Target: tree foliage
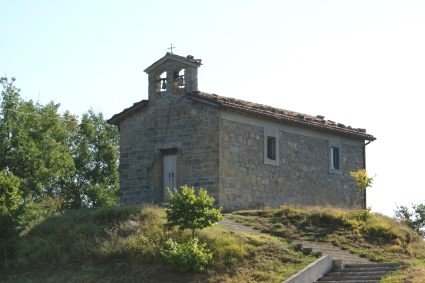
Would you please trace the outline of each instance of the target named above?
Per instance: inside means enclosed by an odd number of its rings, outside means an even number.
[[[25,198],[37,199],[46,194],[50,195],[54,195],[59,183],[62,179],[70,176],[74,169],[73,161],[66,143],[66,129],[61,117],[57,112],[59,105],[52,102],[44,106],[32,101],[24,101],[19,94],[19,90],[13,85],[14,79],[10,82],[6,79],[2,77],[1,82],[3,86],[0,117],[0,149],[2,153],[2,157],[0,165],[0,170],[7,170],[22,180],[20,188]]]
[[[352,177],[356,180],[357,184],[357,186],[360,190],[364,190],[372,186],[373,182],[373,177],[369,177],[365,169],[358,169],[360,170],[350,172],[351,177]]]
[[[166,242],[165,248],[161,250],[161,254],[165,259],[169,263],[177,268],[181,272],[196,271],[198,272],[204,270],[207,265],[211,259],[213,254],[206,248],[206,244],[199,244],[199,240],[196,238],[194,238],[185,243],[178,243],[170,239]]]
[[[20,89],[14,85],[15,80],[1,77],[0,82],[2,89],[0,97],[0,255],[0,261],[13,254],[13,241],[19,234],[24,232],[29,222],[39,221],[41,216],[46,217],[54,213],[59,213],[68,208],[111,206],[116,205],[118,198],[118,132],[114,127],[107,124],[101,113],[94,113],[91,109],[80,118],[67,112],[61,115],[58,111],[60,105],[53,102],[43,105],[31,100],[26,101],[20,97]]]
[[[12,173],[8,173],[4,170],[0,172],[0,215],[6,215],[10,216],[14,214],[18,210],[21,205],[22,196],[19,188],[21,181],[18,177],[14,176]]]
[[[395,211],[395,218],[400,222],[405,224],[417,232],[423,237],[425,237],[425,203],[420,204],[412,204],[412,208],[410,209],[406,206],[399,206]]]
[[[21,180],[19,190],[25,201],[41,200],[47,197],[62,199],[64,208],[73,208],[107,206],[116,205],[118,193],[118,133],[115,127],[107,124],[101,113],[95,113],[91,109],[80,118],[66,111],[63,115],[57,112],[60,105],[52,102],[45,105],[23,100],[20,95],[20,89],[14,86],[15,79],[0,78],[0,82],[3,87],[1,94],[0,123],[0,171],[9,172]]]
[[[87,113],[83,114],[80,124],[74,126],[74,120],[68,116],[69,140],[69,145],[75,165],[75,170],[72,180],[69,185],[66,196],[68,206],[73,208],[86,207],[90,207],[111,206],[116,204],[118,199],[119,180],[118,171],[118,134],[116,128],[107,124],[101,113],[96,114],[91,109]]]
[[[4,256],[7,266],[7,258],[13,254],[14,246],[14,242],[18,234],[18,213],[22,205],[22,195],[19,189],[21,181],[19,178],[4,170],[0,172],[0,252],[1,250],[0,259]]]
[[[213,225],[222,219],[221,211],[221,207],[217,209],[213,207],[214,198],[209,196],[206,190],[200,188],[197,195],[194,188],[189,188],[186,184],[174,193],[169,190],[168,193],[168,200],[165,205],[166,215],[168,225],[173,226],[178,226],[180,230],[187,229],[192,229],[192,238],[194,238],[194,233],[195,229],[202,229]]]

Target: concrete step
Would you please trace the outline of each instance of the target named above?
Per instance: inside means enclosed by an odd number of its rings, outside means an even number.
[[[396,269],[397,269],[401,266],[400,265],[399,263],[372,263],[368,264],[348,264],[344,265],[344,268],[365,268],[370,267],[374,268],[379,267],[392,267]]]
[[[341,283],[370,282],[379,282],[379,280],[387,274],[396,270],[401,266],[396,263],[369,263],[367,264],[346,264],[341,268],[335,268],[330,272],[320,278],[315,282],[326,283],[337,282]]]
[[[376,272],[380,271],[389,272],[397,270],[397,268],[393,267],[380,266],[372,267],[360,267],[360,265],[357,266],[359,267],[350,267],[348,268],[344,266],[344,267],[345,268],[333,270],[336,272]]]
[[[320,282],[325,281],[332,281],[351,280],[365,281],[376,280],[381,280],[379,279],[383,276],[381,275],[376,275],[372,276],[366,275],[344,276],[337,276],[332,273],[330,274],[320,278],[318,281]]]
[[[338,271],[334,271],[334,272],[330,273],[335,276],[356,276],[360,275],[375,276],[381,276],[386,274],[388,272],[386,271],[379,271],[361,272],[354,272],[346,271],[342,272]]]
[[[371,263],[370,260],[351,253],[350,251],[344,250],[338,247],[326,242],[315,242],[300,240],[294,240],[291,242],[295,244],[307,254],[312,253],[316,253],[320,255],[328,255],[332,256],[336,260],[341,260],[345,263],[358,264],[364,264]]]
[[[339,280],[337,281],[317,281],[315,282],[326,283],[324,282],[329,283],[377,283],[380,281],[378,280]]]

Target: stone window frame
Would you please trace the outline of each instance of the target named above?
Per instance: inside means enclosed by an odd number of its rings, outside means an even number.
[[[280,162],[280,157],[279,138],[280,130],[277,128],[273,128],[267,127],[265,128],[264,129],[264,144],[263,148],[264,152],[264,164],[279,166]],[[274,154],[270,154],[270,150],[274,150]],[[274,149],[270,149],[269,146],[274,146]],[[269,157],[270,155],[275,158],[274,159]],[[274,142],[270,141],[274,140]]]
[[[334,140],[330,140],[328,146],[329,173],[338,174],[342,174],[342,160],[343,150],[342,143],[339,141]],[[338,155],[337,166],[339,168],[336,168],[334,160],[335,149],[337,149]]]

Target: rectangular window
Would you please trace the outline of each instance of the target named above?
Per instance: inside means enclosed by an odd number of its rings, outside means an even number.
[[[337,147],[331,147],[331,161],[332,169],[339,170],[340,168],[340,159],[339,148]]]
[[[279,166],[279,137],[280,133],[278,128],[273,128],[265,127],[264,130],[264,149],[263,147],[264,153],[264,164]]]
[[[271,160],[276,160],[276,137],[268,136],[267,137],[267,158]]]

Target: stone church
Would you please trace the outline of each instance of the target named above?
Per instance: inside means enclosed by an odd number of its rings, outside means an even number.
[[[149,79],[148,99],[136,103],[109,119],[108,123],[118,126],[120,133],[120,183],[122,204],[151,203],[163,203],[167,197],[167,188],[177,188],[185,184],[206,189],[216,200],[218,205],[228,210],[275,207],[285,203],[301,206],[328,205],[346,208],[366,208],[366,194],[358,189],[349,172],[366,167],[365,146],[376,139],[363,129],[355,128],[331,121],[320,115],[313,116],[214,94],[204,93],[198,90],[197,74],[202,61],[191,56],[184,57],[168,53],[145,70]]]

